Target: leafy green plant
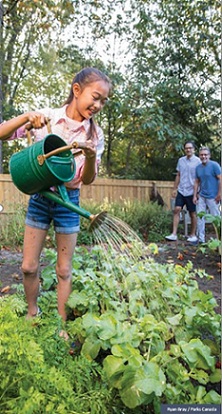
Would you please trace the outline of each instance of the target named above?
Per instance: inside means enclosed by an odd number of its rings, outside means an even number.
[[[130,226],[141,238],[144,242],[157,242],[163,239],[165,235],[169,232],[169,228],[171,224],[172,218],[171,212],[167,211],[156,203],[132,201],[128,200],[122,200],[118,203],[111,203],[105,200],[100,206],[95,204],[90,204],[90,211],[94,214],[103,211],[107,211],[111,215],[120,219]],[[87,209],[87,204],[82,206]],[[88,222],[82,225],[87,226]],[[79,241],[82,237],[80,233]]]
[[[219,381],[220,372],[215,368],[216,359],[219,355],[220,335],[220,317],[213,311],[217,303],[210,292],[206,294],[199,290],[190,263],[186,266],[158,265],[150,259],[137,263],[131,263],[129,258],[118,257],[112,258],[115,264],[106,261],[98,271],[98,262],[101,266],[98,250],[93,249],[91,254],[84,252],[84,261],[74,257],[75,267],[73,274],[73,291],[67,303],[77,317],[69,326],[70,331],[82,344],[81,354],[90,360],[100,360],[110,387],[117,389],[124,404],[131,409],[148,404],[154,412],[159,413],[160,402],[177,403],[219,403],[220,395],[213,390],[208,391],[209,385]]]
[[[1,216],[0,225],[0,245],[9,246],[20,246],[23,244],[24,230],[25,213],[25,209],[23,205],[19,205],[13,208],[17,209],[16,210],[16,213]]]
[[[41,286],[43,290],[47,290],[54,289],[57,284],[56,267],[57,254],[56,254],[55,250],[51,249],[44,249],[43,253],[44,255],[44,259],[48,264],[49,265],[45,266],[41,273]]]
[[[199,290],[196,275],[206,277],[203,271],[193,272],[191,261],[185,268],[179,265],[160,265],[155,262],[153,257],[143,256],[134,259],[114,251],[106,251],[96,246],[90,250],[84,247],[77,247],[73,259],[73,289],[67,304],[70,316],[66,326],[71,342],[64,341],[57,335],[62,326],[62,322],[57,313],[56,292],[48,280],[50,272],[56,260],[56,252],[52,250],[44,253],[49,263],[39,302],[43,314],[42,318],[33,322],[24,320],[26,305],[22,296],[12,295],[0,299],[1,324],[0,347],[0,411],[15,414],[67,413],[80,414],[86,413],[101,414],[142,414],[146,412],[153,414],[159,414],[161,403],[220,404],[219,388],[220,370],[216,368],[220,355],[220,315],[215,313],[216,301],[210,292],[205,293]],[[70,342],[81,344],[78,348],[73,348],[70,355]],[[152,244],[152,252],[157,252]]]
[[[207,248],[213,251],[218,251],[220,255],[222,254],[221,237],[221,217],[219,216],[214,216],[210,214],[204,212],[200,212],[197,217],[204,218],[207,222],[212,224],[215,232],[215,238],[210,238],[210,239],[207,243],[201,244],[203,245],[198,249],[204,253],[206,249]]]
[[[59,338],[58,331],[60,321],[56,313],[34,323],[25,320],[23,314],[26,306],[24,300],[14,295],[0,300],[1,321],[0,364],[0,411],[5,413],[18,414],[55,414],[59,413],[80,414],[92,413],[97,414],[108,414],[112,412],[112,406],[114,398],[114,393],[106,385],[100,364],[95,361],[91,362],[83,356],[72,357],[69,353],[70,344]],[[119,401],[116,405],[116,413],[122,413],[123,404]]]

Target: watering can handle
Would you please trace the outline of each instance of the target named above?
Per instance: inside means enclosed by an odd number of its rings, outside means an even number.
[[[31,123],[27,123],[25,127],[27,139],[28,141],[28,143],[29,147],[32,143],[31,135],[30,130],[32,129],[32,125]],[[47,130],[50,135],[51,131],[50,118],[45,118],[46,122]]]
[[[70,145],[64,146],[56,149],[46,154],[38,155],[37,158],[38,162],[40,166],[43,165],[46,159],[54,155],[57,155],[65,151],[78,148],[81,148],[80,151],[75,152],[73,155],[74,157],[81,154],[82,153],[82,149],[86,148],[86,144],[84,143],[80,143],[74,142]]]

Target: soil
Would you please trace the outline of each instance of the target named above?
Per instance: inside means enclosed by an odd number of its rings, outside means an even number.
[[[168,241],[158,245],[159,247],[159,255],[155,256],[155,260],[159,263],[165,264],[166,263],[171,263],[178,264],[184,266],[190,261],[193,263],[193,270],[203,270],[212,278],[207,278],[205,277],[201,278],[196,275],[196,280],[198,281],[199,289],[205,292],[211,291],[216,300],[218,305],[215,309],[216,313],[221,313],[221,256],[217,252],[210,250],[206,248],[204,253],[200,251],[200,246],[188,243],[185,238],[176,242],[168,242]],[[208,235],[207,240],[209,238],[214,235]]]
[[[205,292],[210,291],[213,293],[218,305],[215,309],[216,312],[221,313],[221,256],[216,252],[206,250],[203,254],[199,249],[198,245],[193,245],[187,242],[181,235],[179,240],[176,242],[169,242],[164,240],[162,243],[158,243],[159,254],[155,256],[155,261],[162,264],[171,263],[178,264],[184,266],[190,261],[193,263],[193,269],[200,269],[205,270],[206,273],[212,277],[208,280],[206,277],[202,278],[197,277],[199,288]],[[0,296],[4,296],[6,294],[12,294],[16,292],[15,285],[22,283],[22,273],[20,268],[22,260],[22,251],[13,251],[3,247],[0,251]],[[42,259],[41,268],[43,268],[46,264]],[[208,240],[212,235],[208,235]]]

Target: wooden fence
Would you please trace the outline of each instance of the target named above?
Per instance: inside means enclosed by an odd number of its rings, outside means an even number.
[[[89,201],[89,212],[90,210],[90,202],[95,202],[101,205],[105,200],[107,203],[112,202],[122,202],[125,200],[135,200],[149,202],[150,198],[150,193],[153,181],[143,180],[127,180],[119,179],[97,178],[94,183],[88,186],[82,186],[81,191],[81,200]],[[0,203],[3,207],[2,214],[6,214],[13,213],[19,205],[23,204],[26,205],[29,197],[18,190],[13,183],[10,174],[0,174]],[[159,181],[155,181],[157,190],[162,197],[168,210],[171,210],[171,195],[173,186],[173,182]]]

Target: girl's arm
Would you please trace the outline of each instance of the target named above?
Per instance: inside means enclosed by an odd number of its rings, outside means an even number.
[[[89,144],[92,143],[88,141],[88,144],[89,146],[84,149],[85,161],[83,169],[81,175],[81,181],[85,184],[87,185],[92,183],[94,179],[97,172],[96,154],[96,150],[94,146]]]
[[[85,185],[91,184],[94,180],[98,172],[98,166],[101,160],[101,157],[104,150],[104,137],[103,132],[101,128],[97,126],[97,136],[98,140],[96,145],[90,140],[87,141],[88,146],[89,147],[84,149],[85,159],[85,161],[83,169],[81,175],[81,180]]]
[[[38,129],[43,127],[46,124],[47,120],[43,114],[38,112],[32,111],[33,112],[28,112],[11,119],[11,120],[4,122],[0,125],[0,140],[5,140],[9,139],[16,130],[21,127],[27,123],[30,123],[32,128]]]

